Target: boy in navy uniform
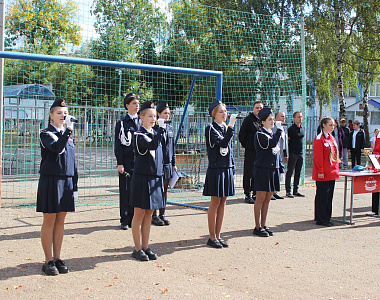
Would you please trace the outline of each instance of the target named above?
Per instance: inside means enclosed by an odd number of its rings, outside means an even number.
[[[119,192],[120,224],[121,222],[120,228],[125,230],[131,227],[131,223],[133,218],[134,210],[130,202],[130,184],[134,166],[134,153],[132,143],[132,139],[135,131],[138,131],[140,120],[138,116],[140,97],[130,92],[124,99],[124,106],[128,113],[124,118],[117,122],[115,129],[115,148],[114,150],[117,162],[117,169],[119,173]]]

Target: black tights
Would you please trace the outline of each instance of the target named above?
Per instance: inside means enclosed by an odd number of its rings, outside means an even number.
[[[165,211],[167,200],[167,195],[168,187],[170,179],[165,179],[163,180],[164,192],[164,207],[159,209],[159,214],[160,216],[165,215]],[[157,216],[157,210],[155,210],[154,209],[152,217]]]

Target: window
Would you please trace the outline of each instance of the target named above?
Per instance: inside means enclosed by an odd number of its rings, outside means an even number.
[[[19,98],[17,97],[12,97],[8,98],[9,100],[9,104],[12,105],[17,105],[21,104],[19,102]]]
[[[375,84],[375,94],[376,96],[380,96],[380,83],[376,83],[378,84]]]
[[[361,118],[364,114],[364,112],[362,111],[356,111],[356,116],[361,116]]]
[[[371,115],[370,124],[376,125],[380,125],[380,112],[378,111],[374,111],[370,113],[372,114]]]
[[[347,122],[346,123],[348,127],[348,120],[350,120],[354,121],[355,119],[355,112],[351,111],[347,111],[346,114],[346,118]]]

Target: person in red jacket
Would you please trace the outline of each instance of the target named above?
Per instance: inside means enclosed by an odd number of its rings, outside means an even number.
[[[372,212],[378,215],[379,211],[379,203],[380,193],[378,192],[374,193],[372,193]],[[380,155],[380,134],[379,132],[375,138],[374,144],[374,148],[372,152],[372,153],[376,155],[376,156],[379,161]]]
[[[317,225],[330,227],[334,225],[331,221],[333,193],[334,193],[335,180],[339,179],[339,153],[336,140],[331,134],[334,129],[334,119],[330,117],[325,117],[321,120],[320,124],[322,131],[315,137],[313,149],[314,150],[313,157],[313,172],[312,177],[316,182],[315,211],[315,220]]]

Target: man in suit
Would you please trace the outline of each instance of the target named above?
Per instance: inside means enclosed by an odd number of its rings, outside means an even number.
[[[283,131],[279,140],[278,145],[280,149],[280,154],[283,165],[287,163],[289,158],[288,139],[288,134],[286,124],[285,125],[286,117],[285,112],[281,111],[278,111],[275,116],[276,120],[281,122],[283,127]],[[274,199],[283,199],[285,198],[279,195],[278,194],[276,190],[273,194]],[[277,127],[275,126],[273,130],[273,134],[277,131]]]
[[[350,132],[349,146],[351,154],[352,168],[356,165],[360,165],[361,163],[361,153],[363,150],[365,146],[365,135],[362,129],[360,129],[360,122],[356,119],[353,123],[353,131]]]

